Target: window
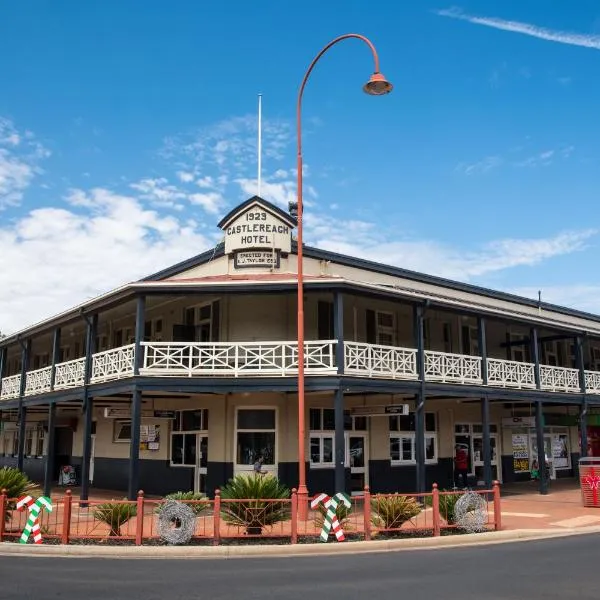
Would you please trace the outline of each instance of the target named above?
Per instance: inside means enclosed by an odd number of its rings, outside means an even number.
[[[479,340],[479,333],[477,327],[469,325],[462,325],[462,354],[476,356],[480,355]]]
[[[34,456],[38,457],[42,457],[44,454],[45,439],[46,435],[46,430],[42,428],[37,429],[37,436]]]
[[[208,431],[208,409],[196,409],[194,410],[188,410],[178,411],[173,425],[173,432],[192,431]]]
[[[195,409],[189,410],[178,411],[173,425],[173,430],[171,434],[171,464],[182,466],[196,466],[197,432],[208,430],[208,409]]]
[[[390,458],[392,464],[414,464],[416,461],[416,437],[415,414],[411,413],[407,416],[393,416],[389,418],[390,440]],[[437,438],[435,413],[425,413],[425,463],[433,463],[437,462]]]
[[[447,322],[442,322],[443,346],[443,351],[447,353],[451,353],[453,348],[452,347],[452,330],[451,323]]]
[[[323,340],[330,340],[334,338],[334,306],[332,302],[324,301],[319,300],[317,306],[317,317],[318,339]]]
[[[13,455],[14,445],[14,440],[16,437],[16,432],[4,431],[0,435],[0,456],[9,457]]]
[[[115,420],[113,427],[113,442],[129,442],[131,439],[131,420]]]
[[[33,362],[33,369],[35,370],[43,368],[50,364],[49,353],[45,353],[43,354],[35,354]]]
[[[314,432],[311,431],[310,436],[310,461],[311,467],[323,466],[334,467],[334,449],[335,445],[334,434],[330,433]]]
[[[377,335],[377,344],[389,346],[395,345],[395,315],[390,312],[376,311]]]
[[[158,342],[162,341],[163,322],[161,317],[156,319],[150,320],[145,322],[144,341],[153,341]]]
[[[27,429],[26,432],[25,444],[24,455],[29,457],[33,455],[33,445],[35,429]]]
[[[238,409],[236,417],[237,430],[236,435],[236,465],[253,465],[259,456],[263,456],[263,466],[274,466],[276,462],[275,444],[276,436],[276,409]]]
[[[335,431],[335,414],[334,409],[311,408],[309,412],[309,425],[311,431]]]
[[[218,341],[219,337],[220,309],[219,301],[215,301],[199,306],[191,307],[184,310],[184,323],[187,329],[189,327],[194,334],[194,341],[205,342]]]

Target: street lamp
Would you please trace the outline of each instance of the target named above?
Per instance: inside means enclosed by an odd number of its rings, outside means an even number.
[[[369,80],[363,87],[363,92],[374,96],[385,95],[392,91],[393,85],[379,72],[379,59],[375,48],[371,41],[362,35],[350,33],[340,36],[331,41],[319,52],[310,65],[303,79],[299,90],[297,102],[297,206],[295,207],[297,215],[297,312],[298,374],[298,460],[299,472],[298,497],[299,515],[301,519],[305,519],[308,507],[308,491],[306,485],[305,439],[305,411],[304,364],[305,357],[304,346],[304,317],[303,284],[303,172],[301,129],[301,110],[303,93],[310,74],[318,61],[332,46],[345,39],[356,38],[366,43],[371,50],[374,60],[374,71]]]

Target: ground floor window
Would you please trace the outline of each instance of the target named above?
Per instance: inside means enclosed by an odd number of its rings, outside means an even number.
[[[389,417],[389,446],[391,465],[397,465],[416,464],[416,424],[414,412],[404,416],[393,416]],[[431,464],[437,462],[438,458],[437,426],[435,413],[425,413],[425,462]]]
[[[335,445],[334,434],[321,432],[310,432],[310,461],[311,467],[334,467],[334,447]]]
[[[115,420],[113,426],[113,442],[129,442],[131,439],[131,431],[132,429],[131,420]]]
[[[538,459],[537,434],[534,430],[522,428],[512,430],[511,436],[514,473],[530,473],[536,477],[539,473],[540,464]],[[554,427],[544,429],[544,458],[550,472],[550,477],[555,478],[557,471],[568,470],[572,468],[570,446],[569,433],[567,428]]]
[[[274,466],[276,462],[276,409],[238,408],[236,418],[236,465],[252,465],[262,456],[264,466]]]
[[[9,457],[16,456],[18,452],[18,431],[4,431],[0,433],[0,456]]]
[[[468,465],[467,474],[476,478],[478,484],[483,484],[484,480],[484,460],[483,427],[482,423],[455,423],[454,452],[455,457],[462,451],[466,452]],[[498,426],[495,424],[490,424],[490,451],[492,471],[492,480],[496,479],[500,480],[500,470],[498,460]]]

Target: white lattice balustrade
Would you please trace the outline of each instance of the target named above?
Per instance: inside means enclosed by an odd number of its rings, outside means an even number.
[[[352,342],[344,342],[345,364],[344,370],[346,374],[371,377],[380,377],[396,379],[417,379],[416,357],[418,352],[414,349]]]
[[[585,370],[585,382],[586,392],[594,394],[600,394],[600,371],[589,371]]]
[[[27,372],[25,386],[25,396],[34,395],[50,391],[51,389],[51,379],[52,367],[50,366],[40,369]]]
[[[480,384],[482,382],[481,373],[481,357],[472,356],[431,351],[425,351],[425,379],[431,381],[447,382],[470,383]]]
[[[93,355],[92,366],[91,383],[97,383],[119,379],[133,375],[134,369],[135,345],[131,345],[109,350],[99,353]]]
[[[84,382],[85,362],[85,357],[62,363],[57,364],[56,367],[55,382],[54,389],[58,390],[82,386]]]
[[[580,392],[581,390],[579,379],[579,370],[577,369],[544,365],[540,365],[540,385],[541,389],[550,391],[573,392]]]
[[[21,374],[3,378],[1,390],[0,399],[5,400],[11,399],[19,397],[20,390]]]
[[[536,389],[534,364],[515,361],[491,358],[487,358],[488,385],[498,387],[508,387],[524,389]]]
[[[164,342],[148,342],[142,344],[144,351],[143,368],[139,370],[142,375],[177,376],[214,375],[244,376],[249,375],[274,375],[283,376],[295,374],[298,370],[297,342],[194,343]],[[336,373],[335,354],[336,341],[305,341],[305,374]]]

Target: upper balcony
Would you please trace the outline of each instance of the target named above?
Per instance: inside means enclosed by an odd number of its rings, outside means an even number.
[[[193,342],[141,342],[141,349],[143,354],[139,374],[146,377],[295,377],[298,371],[298,347],[296,341],[274,342]],[[417,349],[353,342],[344,342],[344,374],[358,377],[403,380],[418,380]],[[482,357],[425,350],[425,381],[464,385],[483,385]],[[77,388],[84,385],[86,359],[84,357],[54,365],[47,367],[27,372],[23,395],[29,397],[49,392]],[[94,384],[134,377],[135,345],[132,344],[94,354],[92,359],[90,383]],[[487,387],[494,388],[536,389],[534,363],[487,358]],[[305,375],[338,375],[337,340],[314,340],[305,342]],[[578,369],[540,365],[540,389],[550,392],[581,393]],[[4,401],[20,397],[21,375],[13,375],[2,379],[0,399]],[[600,371],[585,370],[586,393],[600,394]]]

